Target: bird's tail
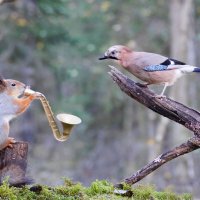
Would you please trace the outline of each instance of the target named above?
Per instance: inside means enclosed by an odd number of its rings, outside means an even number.
[[[183,73],[187,73],[198,72],[196,73],[200,72],[200,67],[197,67],[189,65],[167,65],[169,66],[165,65],[150,65],[144,68],[144,70],[148,72],[162,71],[175,70],[179,70]]]
[[[200,67],[195,67],[193,71],[194,72],[198,72],[196,73],[200,72]]]
[[[200,72],[200,68],[199,67],[189,66],[191,65],[186,65],[180,68],[181,72],[185,73],[198,72],[196,73]]]

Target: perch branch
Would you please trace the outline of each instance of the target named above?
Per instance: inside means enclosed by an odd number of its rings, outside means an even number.
[[[193,132],[195,136],[191,138],[186,142],[159,156],[150,163],[145,166],[139,170],[130,177],[125,179],[125,182],[131,185],[139,181],[164,164],[171,160],[200,148],[200,113],[180,103],[166,97],[161,98],[157,98],[153,92],[147,88],[142,87],[123,74],[113,66],[108,66],[111,68],[110,75],[114,81],[120,88],[124,92],[129,96],[145,106],[159,114],[172,120],[184,126]]]
[[[109,73],[113,80],[117,83],[121,90],[127,94],[129,96],[145,106],[159,114],[164,116],[184,126],[188,129],[195,133],[195,135],[200,135],[200,114],[199,112],[188,107],[180,103],[166,97],[160,98],[156,98],[154,93],[150,90],[147,88],[142,87],[129,78],[123,74],[113,66],[108,66],[112,69]]]
[[[155,159],[150,163],[145,166],[130,177],[125,179],[125,181],[126,183],[131,185],[139,181],[151,173],[164,164],[171,160],[180,156],[191,152],[199,148],[200,148],[200,138],[194,137],[193,137],[186,142],[165,153],[162,154]]]

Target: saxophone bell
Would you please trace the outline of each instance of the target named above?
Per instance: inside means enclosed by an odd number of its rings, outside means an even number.
[[[56,116],[56,117],[61,123],[63,127],[63,130],[62,135],[58,136],[60,137],[56,140],[63,141],[67,140],[72,130],[72,128],[76,125],[81,123],[81,119],[78,117],[74,115],[62,113],[61,113]]]

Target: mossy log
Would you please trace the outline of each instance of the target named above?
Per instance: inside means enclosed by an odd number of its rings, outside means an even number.
[[[27,164],[28,144],[27,142],[15,142],[17,143],[13,144],[13,148],[10,148],[8,147],[0,151],[0,182],[2,185],[3,180],[7,178],[10,185],[15,186],[21,186],[26,184],[31,183],[31,179],[27,177],[26,176]]]
[[[157,95],[147,88],[141,86],[141,84],[136,83],[132,80],[123,74],[113,66],[110,66],[111,70],[109,73],[115,83],[119,86],[121,90],[133,99],[137,101],[153,111],[170,119],[171,120],[184,126],[188,129],[193,132],[194,136],[184,143],[172,149],[167,152],[160,155],[151,162],[135,173],[132,176],[125,179],[125,183],[129,184],[133,184],[139,181],[151,173],[164,164],[171,160],[200,148],[200,114],[199,112],[184,105],[169,98],[165,97],[159,98],[155,96]],[[121,184],[116,184],[116,187],[120,187]]]

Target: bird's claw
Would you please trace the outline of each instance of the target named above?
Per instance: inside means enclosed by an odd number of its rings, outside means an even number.
[[[159,99],[166,98],[166,96],[161,94],[159,95],[155,95],[154,97]]]
[[[136,83],[136,85],[140,87],[147,88],[148,84]]]

